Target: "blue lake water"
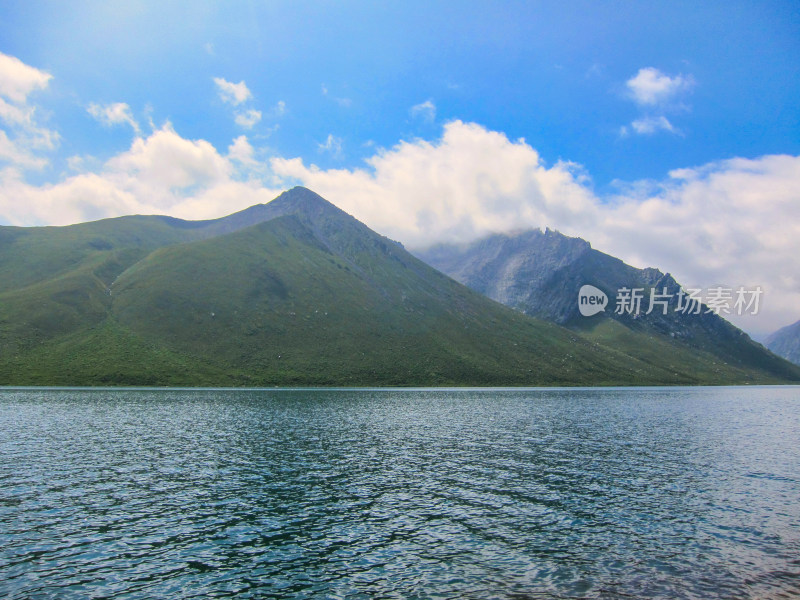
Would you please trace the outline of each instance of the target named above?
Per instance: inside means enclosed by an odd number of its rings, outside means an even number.
[[[800,387],[716,388],[493,390],[0,390],[0,598],[503,598],[786,598],[800,596]]]

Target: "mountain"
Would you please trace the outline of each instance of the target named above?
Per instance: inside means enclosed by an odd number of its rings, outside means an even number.
[[[217,220],[201,221],[189,221],[163,216],[127,216],[63,227],[20,227],[0,226],[0,293],[29,286],[90,268],[102,281],[109,282],[126,268],[161,246],[208,238],[235,231],[272,218],[268,205],[257,205],[245,210]]]
[[[781,356],[794,363],[800,365],[800,321],[774,332],[766,339],[765,343],[768,348],[777,355]]]
[[[465,245],[439,245],[415,253],[419,258],[474,290],[524,313],[565,326],[595,341],[633,355],[655,361],[669,354],[676,365],[687,365],[702,355],[707,363],[759,369],[781,376],[794,377],[795,369],[752,340],[743,332],[699,303],[680,310],[689,303],[681,295],[681,287],[672,276],[653,268],[637,269],[616,258],[593,249],[587,241],[546,229],[521,232],[509,235],[495,234]],[[584,285],[594,286],[608,298],[606,309],[590,316],[582,316],[579,306],[579,292]],[[615,301],[624,289],[641,291],[640,310],[616,311]],[[654,311],[648,313],[652,290]]]
[[[752,365],[721,364],[697,352],[693,361],[675,362],[672,356],[652,357],[618,350],[555,324],[510,309],[454,281],[408,253],[401,245],[380,235],[309,190],[295,187],[272,201],[220,219],[194,222],[159,216],[131,216],[64,227],[0,228],[0,385],[247,385],[577,385],[778,382],[800,374]]]

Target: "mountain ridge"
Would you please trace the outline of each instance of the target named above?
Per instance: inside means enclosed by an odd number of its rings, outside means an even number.
[[[654,268],[637,269],[616,258],[593,249],[589,242],[547,229],[525,231],[512,234],[492,234],[468,244],[456,245],[439,244],[429,249],[417,251],[418,256],[469,287],[526,314],[544,319],[580,332],[592,339],[610,344],[620,344],[628,348],[652,346],[654,336],[667,343],[666,349],[699,350],[712,354],[725,363],[771,365],[782,372],[794,372],[743,332],[703,305],[696,305],[700,314],[688,314],[680,311],[677,304],[681,286],[671,275]],[[578,295],[581,287],[587,284],[599,288],[612,303],[621,289],[641,289],[643,298],[640,313],[607,310],[586,318],[579,312]],[[663,309],[645,315],[650,290],[669,298]]]
[[[781,382],[792,376],[756,366],[720,364],[701,350],[687,358],[633,354],[508,308],[454,281],[306,188],[293,188],[270,202],[212,221],[190,222],[155,216],[112,219],[57,230],[1,231],[8,251],[0,259],[0,272],[22,275],[0,292],[0,385],[581,385]],[[48,242],[47,252],[19,257],[38,238]]]
[[[800,365],[800,320],[774,332],[767,337],[765,341],[765,345],[776,354],[796,364]]]

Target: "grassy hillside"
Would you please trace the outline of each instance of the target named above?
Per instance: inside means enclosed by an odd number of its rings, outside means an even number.
[[[159,247],[223,235],[274,217],[266,205],[257,205],[220,219],[203,221],[189,221],[163,216],[126,216],[61,227],[22,227],[0,226],[0,293],[29,286],[89,267],[107,286],[124,270]]]
[[[18,287],[0,293],[0,384],[95,385],[577,385],[771,382],[779,379],[766,373],[725,364],[692,352],[659,357],[660,347],[646,353],[612,338],[616,332],[596,332],[589,338],[507,308],[464,287],[411,256],[400,245],[377,234],[306,189],[294,189],[270,203],[219,221],[192,223],[154,217],[135,217],[61,229],[50,243],[72,252],[73,262],[59,258],[49,267],[28,259],[38,274],[27,279],[13,260],[0,261],[0,269],[18,273]],[[27,231],[17,235],[38,236],[43,232]]]
[[[157,251],[121,277],[113,288],[113,313],[118,322],[143,339],[161,343],[171,351],[185,353],[247,374],[247,384],[486,384],[605,383],[645,377],[675,380],[659,369],[601,356],[593,347],[561,328],[519,315],[452,282],[397,248],[386,256],[379,247],[373,254],[365,250],[371,240],[360,240],[357,262],[332,253],[300,219],[289,215],[227,236]]]

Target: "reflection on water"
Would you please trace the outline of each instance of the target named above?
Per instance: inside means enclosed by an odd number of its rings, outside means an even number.
[[[0,391],[0,596],[11,598],[163,597],[319,598],[731,598],[794,597],[800,588],[800,387],[754,388],[539,390],[277,390],[263,391],[180,390]]]

